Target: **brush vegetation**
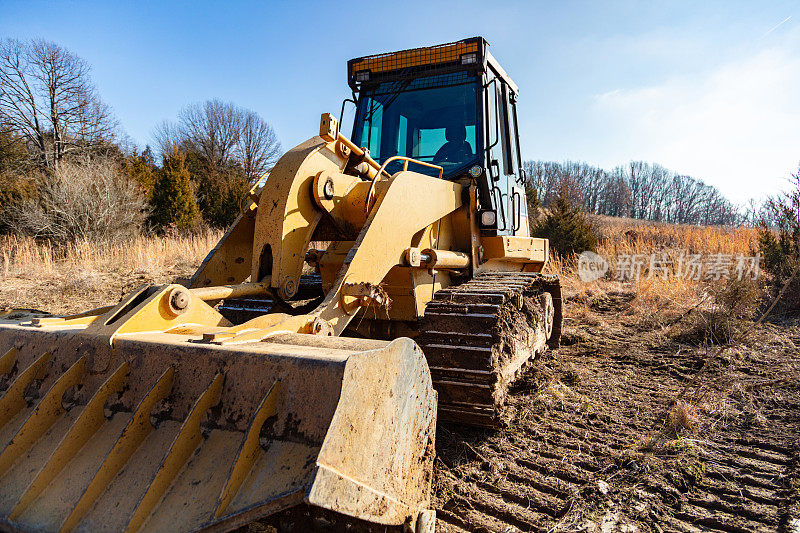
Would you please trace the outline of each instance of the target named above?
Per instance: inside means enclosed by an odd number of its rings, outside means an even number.
[[[800,168],[792,177],[793,186],[789,192],[770,199],[767,204],[768,215],[762,222],[762,227],[759,237],[760,248],[764,256],[765,267],[771,276],[770,281],[770,288],[774,298],[780,296],[779,304],[781,309],[793,313],[800,311]]]

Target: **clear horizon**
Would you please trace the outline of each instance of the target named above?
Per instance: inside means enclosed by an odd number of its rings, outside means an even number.
[[[173,119],[184,105],[213,98],[230,101],[258,112],[273,126],[285,150],[315,134],[321,112],[339,113],[342,100],[347,97],[346,63],[351,57],[429,45],[480,35],[489,40],[492,52],[520,87],[520,130],[524,159],[585,162],[609,169],[632,160],[652,161],[715,186],[736,204],[779,192],[800,163],[800,16],[792,2],[757,4],[734,2],[649,4],[619,1],[608,3],[427,2],[409,1],[398,8],[383,4],[349,10],[331,3],[241,2],[226,4],[175,2],[168,3],[24,2],[1,0],[0,36],[21,39],[40,37],[60,44],[89,62],[100,96],[112,107],[124,131],[141,147],[151,143],[156,124]]]

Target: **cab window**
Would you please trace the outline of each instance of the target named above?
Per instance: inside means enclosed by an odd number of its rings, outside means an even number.
[[[396,154],[432,163],[443,167],[445,176],[457,174],[476,162],[479,154],[476,136],[478,87],[476,78],[464,74],[425,77],[401,83],[386,83],[363,91],[359,101],[354,137],[356,143],[369,149],[371,156],[380,163]],[[411,165],[414,171],[438,176],[438,171],[432,168]],[[394,173],[402,167],[402,160],[390,164],[389,171]]]

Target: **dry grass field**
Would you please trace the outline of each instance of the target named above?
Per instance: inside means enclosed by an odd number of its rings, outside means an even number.
[[[656,309],[663,311],[679,310],[692,307],[707,293],[709,285],[702,275],[700,280],[688,279],[677,272],[680,256],[699,255],[705,258],[715,254],[754,256],[758,253],[758,231],[753,228],[711,227],[689,226],[642,222],[623,218],[599,217],[594,221],[600,236],[596,253],[610,261],[609,275],[591,284],[583,283],[577,275],[577,256],[566,258],[553,257],[546,269],[559,275],[568,294],[626,290],[635,292],[642,311]],[[620,256],[638,256],[644,259],[642,274],[636,282],[615,280],[614,268]],[[655,253],[667,264],[667,275],[648,276],[650,256]]]
[[[208,230],[187,236],[153,237],[140,237],[126,242],[88,243],[68,246],[64,249],[57,249],[27,237],[0,236],[0,307],[31,308],[56,313],[70,313],[116,302],[126,293],[144,283],[169,283],[192,274],[223,234],[219,231]]]
[[[547,269],[561,276],[565,289],[565,321],[561,348],[546,353],[530,366],[507,403],[508,426],[497,433],[442,426],[437,436],[436,503],[441,532],[537,531],[542,532],[703,532],[798,531],[800,480],[798,468],[800,421],[800,329],[796,318],[774,316],[760,324],[755,321],[764,310],[763,275],[756,282],[683,278],[675,266],[681,254],[752,256],[757,252],[757,231],[752,229],[676,226],[603,219],[597,223],[602,235],[596,252],[610,261],[610,275],[587,284],[576,275],[577,257],[554,258]],[[664,253],[671,264],[665,277],[642,275],[638,281],[615,281],[613,264],[621,254],[647,256]]]
[[[126,242],[88,243],[71,245],[63,249],[57,249],[28,237],[0,236],[0,307],[34,308],[56,313],[71,313],[91,306],[116,302],[125,292],[143,283],[167,283],[190,275],[222,236],[221,231],[206,230],[185,236],[141,237]],[[649,256],[653,252],[665,252],[675,265],[679,254],[756,254],[757,230],[750,228],[734,228],[681,226],[640,222],[629,219],[603,217],[596,220],[600,236],[597,253],[613,262],[621,254]],[[674,267],[669,278],[642,276],[638,283],[614,281],[612,271],[607,278],[590,284],[583,283],[576,274],[577,256],[567,258],[553,257],[546,270],[560,275],[568,295],[583,293],[590,295],[623,289],[636,292],[640,311],[658,309],[662,311],[677,310],[694,306],[708,290],[708,284],[675,277]]]

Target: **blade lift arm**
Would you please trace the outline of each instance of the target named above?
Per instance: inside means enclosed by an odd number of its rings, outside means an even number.
[[[385,187],[378,188],[379,195],[356,240],[349,252],[333,284],[322,303],[310,314],[297,316],[270,314],[206,337],[209,341],[227,344],[262,340],[278,332],[288,331],[326,335],[340,335],[358,310],[363,307],[378,307],[389,304],[380,284],[392,267],[407,264],[407,253],[415,234],[462,206],[462,185],[407,171],[398,173],[386,181]],[[248,290],[259,291],[259,284],[249,283],[238,289],[216,289],[207,293],[212,296],[218,296],[226,291],[241,293]],[[343,214],[332,208],[334,219]],[[350,191],[362,195],[363,191]],[[204,296],[198,291],[197,297]]]
[[[465,197],[462,185],[407,170],[408,160],[403,170],[392,175],[342,134],[334,117],[325,113],[320,122],[320,135],[287,152],[271,172],[261,192],[253,229],[250,282],[225,286],[205,287],[196,283],[190,291],[193,298],[204,300],[262,294],[272,289],[280,298],[290,298],[298,285],[307,246],[318,224],[323,218],[343,230],[357,230],[357,236],[324,300],[316,309],[305,315],[294,316],[278,313],[263,315],[238,326],[223,328],[207,328],[204,334],[207,341],[227,344],[262,340],[278,332],[287,331],[320,335],[340,335],[358,310],[364,307],[376,308],[390,304],[380,284],[396,264],[430,268],[431,254],[426,254],[427,264],[413,261],[414,252],[409,253],[414,235],[461,207]],[[352,155],[366,171],[357,176],[343,173]],[[272,263],[266,271],[260,261],[266,249]]]

